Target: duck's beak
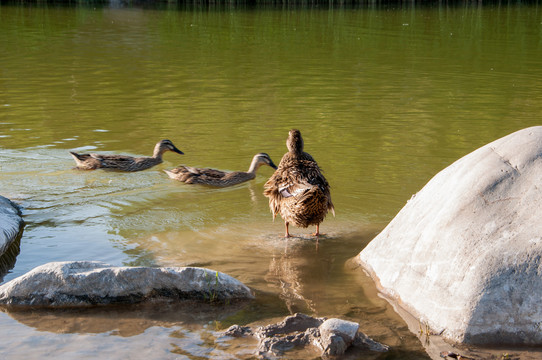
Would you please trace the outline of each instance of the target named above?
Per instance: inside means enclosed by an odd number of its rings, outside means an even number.
[[[171,150],[172,151],[182,155],[184,155],[184,153],[180,150],[174,146],[173,147]]]
[[[276,170],[277,168],[277,166],[273,163],[274,162],[270,160],[269,165],[271,167]]]

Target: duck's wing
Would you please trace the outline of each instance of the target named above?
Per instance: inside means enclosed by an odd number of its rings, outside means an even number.
[[[326,199],[327,205],[328,210],[332,212],[335,217],[334,206],[331,199],[330,186],[328,182],[323,174],[321,169],[315,161],[311,161],[303,160],[300,165],[301,171],[304,175],[304,180],[313,186],[318,187],[321,192]]]
[[[135,163],[135,158],[130,156],[124,155],[107,155],[97,154],[91,153],[90,156],[97,160],[101,162],[101,167],[108,168],[126,168]]]
[[[223,171],[209,168],[198,168],[187,166],[182,166],[182,172],[187,173],[185,174],[200,177],[216,179],[220,179],[224,177],[227,173]]]
[[[198,168],[187,166],[179,166],[179,167],[166,171],[166,172],[170,177],[186,183],[206,183],[218,180],[223,178],[227,173],[219,170],[207,168]]]
[[[98,160],[103,161],[117,161],[121,162],[128,161],[134,161],[134,157],[129,156],[125,155],[106,155],[91,153],[90,156]]]
[[[269,198],[269,206],[274,217],[280,212],[281,204],[284,199],[292,196],[297,191],[294,187],[295,183],[299,183],[298,178],[299,175],[296,169],[296,165],[299,160],[291,153],[286,153],[282,158],[277,169],[264,185],[264,195]]]
[[[299,198],[303,196],[309,191],[316,187],[321,188],[318,184],[320,182],[316,175],[317,174],[307,174],[303,172],[300,172],[298,168],[292,168],[291,171],[286,172],[282,178],[282,182],[278,184],[278,191],[280,198],[287,198],[294,197]]]
[[[325,197],[328,209],[334,214],[334,207],[331,200],[330,187],[320,168],[314,160],[308,160],[305,158],[283,163],[268,182],[265,195],[270,198],[270,207],[274,213],[280,211],[280,203],[286,199],[294,197],[299,200],[312,193],[318,189],[321,196]]]
[[[225,177],[228,173],[227,172],[215,169],[208,168],[204,168],[202,169],[196,169],[199,175],[208,178],[217,179],[221,179]]]
[[[298,160],[289,164],[283,168],[280,174],[281,180],[279,187],[289,186],[294,188],[303,187],[309,185],[319,186],[323,190],[329,186],[319,167],[315,161],[307,160]]]

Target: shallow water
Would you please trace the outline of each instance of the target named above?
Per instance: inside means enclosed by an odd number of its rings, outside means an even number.
[[[421,341],[385,301],[378,297],[373,283],[361,271],[345,266],[434,174],[470,151],[521,128],[539,124],[542,113],[542,82],[541,11],[536,5],[510,6],[309,8],[181,7],[165,8],[1,5],[0,16],[0,193],[21,205],[26,225],[15,264],[3,281],[8,281],[47,261],[98,260],[115,265],[202,266],[226,272],[254,289],[258,298],[248,305],[223,310],[133,307],[85,311],[0,313],[0,326],[7,330],[0,351],[9,358],[92,358],[98,355],[108,358],[249,358],[255,343],[222,338],[218,332],[234,323],[265,323],[298,311],[320,316],[338,316],[359,322],[364,332],[395,349],[385,358],[428,358]],[[226,189],[190,186],[170,180],[161,170],[182,164],[246,171],[255,152],[268,152],[277,164],[284,152],[288,129],[300,128],[308,151],[317,159],[332,187],[337,216],[326,218],[318,245],[308,234],[314,229],[294,229],[295,239],[284,241],[282,220],[273,220],[261,191],[273,169],[262,167],[254,181]],[[139,173],[76,170],[67,150],[150,155],[156,141],[169,137],[186,155],[166,153],[164,164]],[[307,358],[315,355],[301,352],[290,357]]]

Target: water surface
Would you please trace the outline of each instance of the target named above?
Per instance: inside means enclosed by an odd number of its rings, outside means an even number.
[[[0,350],[10,358],[93,358],[97,353],[106,358],[249,358],[255,344],[220,338],[219,331],[234,323],[266,322],[299,311],[319,316],[337,316],[359,322],[364,332],[394,348],[390,358],[428,358],[422,343],[386,302],[378,297],[371,280],[358,270],[345,266],[432,176],[462,156],[491,141],[525,127],[539,125],[542,112],[542,12],[537,5],[400,7],[393,6],[249,8],[184,7],[144,8],[140,7],[1,5],[0,18],[0,194],[21,204],[26,225],[15,266],[2,280],[8,281],[48,261],[97,260],[116,265],[176,266],[195,265],[223,271],[243,281],[257,292],[257,300],[245,307],[211,311],[135,308],[106,310],[0,314],[0,326],[8,330]],[[282,220],[273,222],[262,187],[273,170],[263,166],[254,181],[226,189],[190,186],[170,180],[162,171],[180,164],[246,171],[254,154],[267,151],[277,164],[286,149],[285,141],[290,128],[300,128],[308,151],[317,159],[330,183],[337,216],[325,219],[318,247],[309,235],[313,229],[294,229],[295,239],[284,241]],[[105,171],[77,171],[67,150],[150,155],[155,143],[164,138],[172,140],[186,155],[166,153],[164,163],[150,170],[129,174]],[[366,355],[353,352],[352,359]]]

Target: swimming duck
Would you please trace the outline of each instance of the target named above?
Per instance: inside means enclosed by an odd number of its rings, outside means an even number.
[[[115,170],[132,172],[144,170],[152,167],[158,164],[162,163],[162,155],[167,151],[172,151],[181,154],[185,154],[177,148],[170,140],[162,140],[155,145],[153,157],[134,157],[123,155],[101,155],[92,153],[90,154],[80,154],[70,151],[77,165],[77,169],[90,170],[100,168],[115,169]]]
[[[304,151],[304,143],[299,130],[291,129],[286,143],[288,151],[282,158],[277,169],[264,186],[264,195],[269,198],[269,205],[274,219],[279,212],[285,223],[285,237],[290,237],[289,228],[290,223],[298,227],[306,228],[310,225],[316,225],[316,232],[312,235],[319,236],[319,225],[330,210],[335,215],[330,193],[330,187],[313,157]]]
[[[275,169],[277,168],[267,153],[258,153],[253,158],[250,166],[247,172],[236,171],[234,172],[227,172],[219,170],[207,168],[197,168],[186,166],[180,166],[171,170],[164,170],[170,178],[190,184],[203,184],[218,187],[223,187],[232,186],[255,178],[257,169],[263,165],[267,165]]]

